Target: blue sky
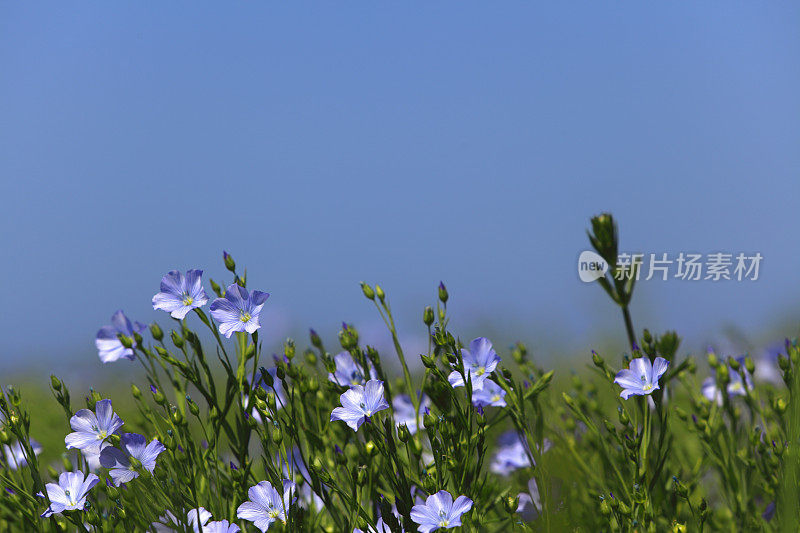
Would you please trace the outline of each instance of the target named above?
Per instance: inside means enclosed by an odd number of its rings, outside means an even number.
[[[311,325],[331,336],[342,319],[371,327],[377,319],[358,289],[358,280],[383,283],[406,330],[416,331],[420,309],[433,299],[439,279],[448,282],[456,325],[465,337],[481,333],[479,323],[519,331],[519,337],[587,351],[597,336],[620,321],[600,289],[579,282],[575,265],[591,214],[610,209],[621,222],[622,249],[661,252],[759,251],[764,257],[760,281],[747,283],[653,282],[640,284],[633,309],[637,327],[675,328],[687,335],[691,349],[732,323],[754,336],[798,310],[797,200],[800,196],[800,34],[796,30],[800,6],[788,3],[717,2],[652,4],[583,2],[565,3],[325,3],[83,2],[78,4],[2,2],[0,8],[0,186],[5,201],[0,216],[5,311],[0,322],[0,358],[4,363],[94,356],[93,335],[118,308],[143,321],[159,317],[149,306],[163,272],[199,267],[222,279],[221,250],[227,249],[248,269],[251,286],[272,292],[266,338]]]

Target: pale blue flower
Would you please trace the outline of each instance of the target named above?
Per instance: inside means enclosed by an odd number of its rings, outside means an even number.
[[[484,382],[495,369],[501,360],[493,348],[491,342],[486,338],[480,337],[473,340],[470,344],[469,350],[463,349],[461,350],[464,369],[464,377],[471,380],[473,390],[479,390],[483,388]],[[453,370],[448,377],[448,380],[453,387],[465,386],[464,379],[458,370]]]
[[[486,379],[481,389],[473,391],[472,401],[473,405],[480,407],[494,406],[499,407],[504,407],[507,405],[505,399],[506,391],[491,379]]]
[[[412,436],[418,429],[417,416],[410,396],[406,394],[400,394],[393,397],[392,402],[393,415],[397,427],[404,423]],[[424,411],[429,408],[430,402],[428,396],[422,395],[420,398],[419,417],[421,421]]]
[[[498,447],[490,465],[490,471],[494,473],[506,476],[510,474],[515,470],[532,466],[528,447],[523,436],[515,431],[507,431],[501,435],[498,441]],[[543,453],[551,448],[551,442],[545,438],[543,445]]]
[[[662,357],[656,357],[652,364],[648,356],[631,360],[629,369],[620,370],[615,377],[614,383],[620,385],[623,389],[620,395],[623,399],[627,399],[632,395],[649,395],[655,390],[660,388],[658,381],[668,368],[670,363]]]
[[[259,291],[248,292],[245,288],[233,283],[226,290],[224,297],[214,300],[210,307],[211,316],[219,323],[219,332],[229,338],[235,332],[246,332],[251,334],[260,328],[259,315],[270,294]]]
[[[218,521],[210,522],[202,528],[203,533],[238,533],[240,530],[239,526],[235,524],[230,524],[227,520]]]
[[[528,483],[528,493],[519,493],[519,503],[516,512],[520,514],[522,519],[527,522],[531,522],[537,518],[541,512],[541,504],[538,486],[535,479],[531,478]]]
[[[263,481],[251,487],[248,491],[249,500],[238,507],[237,512],[237,517],[254,523],[254,526],[263,532],[267,531],[273,522],[280,521],[285,524],[288,511],[296,499],[294,497],[295,483],[285,478],[283,482],[283,494],[279,493],[269,481]]]
[[[84,477],[84,473],[80,471],[75,472],[64,472],[60,474],[58,484],[54,483],[47,483],[46,486],[47,495],[51,503],[47,510],[40,516],[45,517],[71,510],[83,510],[86,503],[86,498],[89,491],[98,483],[99,479],[96,475],[91,473]],[[43,498],[44,496],[41,492],[37,494]]]
[[[172,317],[181,320],[193,309],[203,306],[209,301],[202,285],[202,270],[191,269],[187,271],[185,277],[181,272],[174,270],[169,272],[162,278],[160,286],[161,291],[152,298],[153,309],[159,309],[170,313]]]
[[[344,351],[334,356],[334,360],[336,367],[336,372],[328,374],[328,380],[343,386],[365,385],[365,376],[363,370],[355,361],[349,352]],[[368,361],[370,379],[375,379],[378,377]]]
[[[371,380],[366,383],[366,387],[359,385],[354,386],[340,396],[342,407],[338,407],[333,410],[331,416],[330,421],[339,420],[343,421],[356,432],[361,424],[377,412],[390,408],[383,395],[384,389],[383,381]]]
[[[153,474],[155,468],[158,455],[167,449],[159,441],[155,439],[148,444],[144,436],[132,433],[124,433],[121,438],[120,445],[121,449],[110,447],[103,449],[100,455],[100,462],[103,467],[110,469],[109,473],[116,486],[129,482],[140,475],[130,458],[136,459],[144,469]]]
[[[28,465],[23,448],[20,442],[17,441],[10,445],[3,445],[3,450],[5,458],[5,464],[11,471]],[[30,445],[35,455],[40,455],[43,446],[33,439],[30,439]]]
[[[198,507],[187,512],[187,523],[195,533],[199,532],[201,527],[203,528],[203,532],[209,531],[206,526],[206,525],[212,517],[212,514],[203,507]]]
[[[744,366],[745,362],[745,358],[741,357],[736,359],[741,364],[741,369],[744,374],[744,380],[739,372],[728,367],[729,373],[729,382],[726,388],[729,397],[738,396],[745,396],[749,390],[752,390],[754,386],[751,374]],[[703,381],[701,388],[702,394],[708,399],[715,402],[720,405],[723,403],[723,397],[717,385],[715,378],[709,377]]]
[[[112,325],[108,326],[104,326],[98,331],[95,342],[100,360],[104,363],[114,362],[122,358],[131,360],[134,359],[134,352],[133,348],[125,348],[119,339],[117,335],[122,334],[133,339],[135,333],[141,333],[148,327],[144,324],[130,321],[120,309],[111,318]],[[133,346],[136,346],[135,339]]]
[[[440,528],[449,529],[461,526],[461,517],[472,508],[473,501],[465,496],[460,496],[454,501],[449,492],[443,490],[428,497],[425,504],[416,505],[411,509],[410,517],[415,523],[419,524],[418,529],[421,533],[428,533]]]
[[[74,432],[66,436],[65,443],[67,449],[75,448],[85,450],[89,453],[99,453],[102,444],[113,434],[117,432],[124,423],[113,410],[111,400],[104,399],[97,402],[95,407],[96,413],[86,409],[79,409],[70,420],[70,424]]]

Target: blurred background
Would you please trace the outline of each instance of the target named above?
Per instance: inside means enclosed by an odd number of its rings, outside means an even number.
[[[52,370],[89,383],[98,375],[125,375],[136,363],[101,365],[93,337],[118,308],[137,321],[169,323],[168,315],[153,311],[150,302],[167,270],[197,268],[224,284],[231,282],[220,257],[225,249],[248,271],[248,286],[270,292],[261,337],[276,349],[288,334],[305,347],[310,326],[332,344],[342,320],[355,324],[368,342],[388,347],[388,335],[357,282],[381,283],[390,297],[408,351],[419,351],[426,341],[420,311],[434,300],[440,279],[448,285],[453,328],[466,340],[485,334],[501,349],[517,339],[529,343],[535,357],[549,364],[587,356],[593,347],[620,353],[626,342],[620,314],[598,285],[580,282],[575,263],[586,248],[589,216],[608,210],[619,219],[622,251],[762,253],[758,281],[641,281],[632,305],[635,329],[676,330],[685,338],[681,353],[700,353],[711,344],[726,352],[762,352],[798,332],[800,257],[797,252],[800,145],[800,4],[730,2],[649,4],[580,2],[555,4],[452,2],[409,4],[140,2],[136,3],[0,3],[0,215],[4,309],[0,323],[0,371],[4,384],[19,375],[44,382]]]

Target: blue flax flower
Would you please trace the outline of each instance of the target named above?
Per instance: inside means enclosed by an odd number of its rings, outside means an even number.
[[[3,450],[5,458],[5,466],[11,470],[16,470],[27,465],[27,461],[21,442],[17,441],[13,444],[9,445],[3,445]],[[35,455],[40,455],[43,446],[33,439],[30,439],[30,445]]]
[[[649,395],[655,390],[660,388],[658,381],[668,368],[670,363],[662,357],[657,357],[652,364],[648,357],[634,359],[630,362],[629,369],[623,369],[618,372],[615,378],[614,382],[620,385],[623,389],[620,395],[623,399],[627,399],[632,395]]]
[[[193,269],[187,271],[185,277],[181,272],[174,270],[167,273],[162,279],[160,285],[160,292],[152,298],[153,308],[162,310],[170,313],[172,317],[181,320],[193,309],[204,306],[209,300],[203,288],[201,278],[203,271]]]
[[[235,332],[246,332],[251,334],[261,327],[259,321],[259,313],[270,294],[256,290],[251,293],[237,284],[232,284],[226,290],[224,297],[214,300],[209,308],[212,316],[219,324],[219,332],[229,338]]]
[[[218,521],[210,522],[202,528],[203,533],[238,533],[240,530],[239,526],[235,524],[230,524],[227,520]]]
[[[209,530],[205,526],[212,517],[212,514],[203,507],[198,507],[187,512],[187,524],[192,527],[192,529],[195,533],[199,532],[202,526],[204,532]]]
[[[133,333],[141,333],[146,329],[147,325],[137,322],[131,322],[120,309],[111,318],[112,325],[104,326],[98,331],[95,342],[100,360],[104,363],[114,362],[122,358],[132,360],[134,359],[134,352],[132,348],[125,348],[118,338],[118,333],[133,338]]]
[[[528,493],[519,493],[519,504],[516,513],[520,514],[522,519],[526,522],[532,522],[538,517],[541,511],[541,501],[537,483],[535,479],[531,478],[528,483]]]
[[[464,376],[471,380],[473,390],[478,390],[482,389],[485,381],[495,369],[501,360],[493,348],[491,342],[486,338],[480,337],[473,340],[470,344],[469,350],[463,349],[461,350],[464,369]],[[450,384],[454,387],[465,386],[464,379],[458,370],[453,370],[448,377]]]
[[[428,497],[425,504],[414,505],[410,514],[412,520],[419,525],[417,530],[423,533],[428,533],[440,528],[449,529],[461,526],[461,517],[472,508],[473,501],[465,496],[459,496],[454,502],[449,492],[443,490]]]
[[[47,483],[46,486],[47,495],[51,503],[47,510],[40,516],[45,517],[71,510],[83,510],[86,503],[87,493],[98,483],[99,479],[96,475],[91,473],[84,477],[84,473],[80,471],[75,472],[64,472],[60,474],[58,484],[54,483]],[[37,496],[45,497],[40,491]]]
[[[120,445],[122,449],[111,447],[104,448],[100,455],[100,464],[104,467],[110,469],[111,478],[116,486],[129,482],[140,475],[136,468],[140,466],[152,474],[155,468],[157,456],[167,449],[159,441],[155,439],[148,444],[144,436],[132,433],[124,433],[121,438]]]
[[[496,383],[490,379],[485,379],[483,387],[479,390],[474,390],[472,401],[473,405],[480,407],[494,406],[499,407],[504,407],[507,405],[505,399],[506,391],[503,389]]]
[[[504,476],[508,476],[515,470],[532,466],[529,449],[525,439],[522,435],[512,430],[502,434],[498,440],[498,446],[497,451],[490,465],[490,471]],[[546,439],[543,442],[543,453],[549,450],[551,446],[551,442]]]
[[[392,403],[393,415],[397,427],[404,423],[412,436],[418,429],[417,416],[410,396],[406,394],[400,394],[393,397]],[[424,415],[425,410],[429,408],[430,402],[428,396],[422,395],[420,398],[420,421]]]
[[[340,420],[344,422],[356,432],[361,424],[377,412],[390,407],[383,396],[384,388],[383,382],[379,380],[369,380],[365,387],[358,385],[352,387],[340,396],[342,407],[333,408],[330,421]]]
[[[736,359],[740,363],[744,378],[743,380],[741,373],[728,367],[730,380],[727,386],[727,393],[729,397],[736,396],[745,396],[748,390],[752,390],[754,386],[751,374],[745,367],[745,357],[740,357]],[[716,401],[720,406],[723,402],[722,394],[717,386],[716,380],[712,377],[708,377],[702,382],[701,390],[704,396],[711,401]]]
[[[237,517],[254,523],[254,526],[263,532],[267,531],[272,523],[278,520],[285,524],[288,511],[296,499],[294,497],[295,483],[287,479],[283,479],[283,494],[279,493],[269,481],[263,481],[251,487],[248,491],[249,500],[238,507],[237,512]]]
[[[117,432],[124,423],[113,410],[111,400],[104,399],[97,402],[95,408],[96,414],[88,409],[79,409],[70,420],[70,424],[74,432],[66,436],[65,443],[67,449],[77,448],[90,454],[99,453],[102,445],[108,437]]]
[[[327,374],[330,381],[346,387],[365,384],[365,376],[363,370],[355,361],[349,352],[344,351],[334,356],[334,360],[336,367],[336,372]],[[374,379],[377,377],[374,369],[370,366],[369,371],[370,379]],[[368,367],[370,362],[367,362]]]

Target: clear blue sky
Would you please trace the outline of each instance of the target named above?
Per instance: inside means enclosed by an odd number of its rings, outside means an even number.
[[[149,305],[162,274],[170,269],[202,268],[221,278],[221,250],[227,249],[248,269],[251,286],[271,292],[266,338],[311,325],[331,336],[342,319],[370,325],[376,322],[356,283],[363,279],[385,285],[407,331],[415,329],[421,307],[431,302],[440,278],[449,284],[457,323],[465,336],[479,333],[479,319],[517,329],[528,341],[544,335],[571,348],[587,349],[604,327],[618,327],[618,316],[599,288],[580,284],[574,263],[586,244],[585,230],[590,215],[609,209],[621,220],[622,249],[650,251],[759,251],[765,257],[757,283],[642,282],[634,305],[637,327],[676,328],[696,341],[734,323],[753,336],[794,310],[800,296],[798,240],[800,185],[800,5],[787,2],[556,2],[303,3],[299,2],[120,2],[38,3],[0,2],[0,239],[4,310],[0,324],[0,359],[5,363],[84,356],[94,364],[93,336],[118,307],[142,321],[160,317]]]

